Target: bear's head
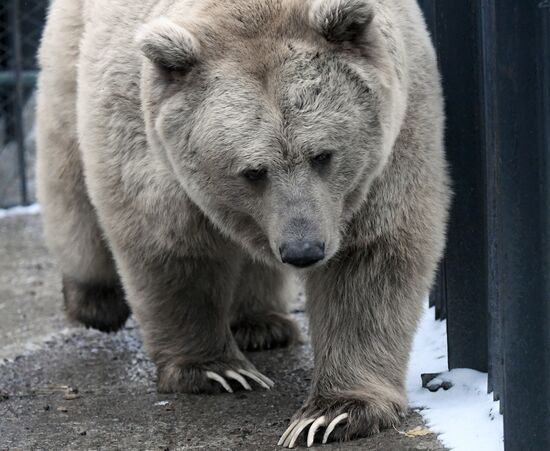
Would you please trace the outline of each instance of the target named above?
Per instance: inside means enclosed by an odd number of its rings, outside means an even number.
[[[399,129],[404,109],[396,88],[399,78],[394,62],[396,58],[375,9],[368,0],[234,0],[228,1],[200,0],[180,11],[181,1],[164,17],[155,19],[140,30],[136,41],[145,55],[142,76],[142,100],[149,143],[177,177],[189,197],[220,230],[242,245],[256,258],[303,267],[320,264],[336,254],[341,246],[347,225],[364,202],[371,184],[384,168]]]

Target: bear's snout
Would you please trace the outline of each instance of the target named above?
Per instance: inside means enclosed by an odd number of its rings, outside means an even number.
[[[325,258],[325,244],[320,241],[301,240],[299,241],[295,241],[284,243],[279,248],[280,255],[283,263],[286,263],[299,268],[309,267]]]

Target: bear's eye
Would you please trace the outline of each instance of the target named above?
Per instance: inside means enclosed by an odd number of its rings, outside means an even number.
[[[267,169],[265,168],[259,168],[257,169],[250,169],[243,171],[242,175],[248,180],[252,182],[255,182],[263,180],[267,177]]]
[[[312,164],[320,166],[329,163],[332,157],[332,152],[328,151],[323,151],[323,152],[311,158],[311,160]]]

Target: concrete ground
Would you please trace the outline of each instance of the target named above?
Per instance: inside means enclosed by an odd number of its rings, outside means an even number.
[[[292,348],[249,354],[258,369],[277,383],[271,391],[259,391],[214,396],[162,395],[155,392],[155,368],[144,352],[137,324],[131,320],[124,330],[116,334],[105,334],[69,325],[62,314],[59,276],[41,240],[40,218],[36,216],[20,216],[0,219],[0,450],[115,450],[180,450],[195,449],[218,450],[277,450],[276,442],[307,393],[312,367],[310,344]],[[424,428],[420,414],[411,411],[399,430],[388,430],[372,437],[343,444],[326,445],[317,449],[350,449],[396,451],[415,450],[445,450],[433,434],[419,435],[410,432],[419,427]],[[302,302],[298,300],[292,311],[296,318],[306,328]]]

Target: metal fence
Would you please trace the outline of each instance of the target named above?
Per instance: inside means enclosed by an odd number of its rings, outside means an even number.
[[[445,88],[447,113],[447,152],[450,160],[455,192],[447,251],[431,301],[438,317],[447,319],[449,359],[449,368],[472,368],[489,372],[489,390],[501,402],[505,424],[505,446],[507,451],[550,451],[550,11],[550,0],[499,0],[497,9],[495,0],[419,0],[429,23],[437,50]],[[48,0],[5,0],[0,3],[0,206],[30,203],[34,198],[34,139],[33,88],[36,77],[35,51],[39,41]]]
[[[48,0],[0,0],[0,207],[32,203],[35,198],[34,173],[34,98],[33,93],[37,71],[36,52],[42,31]]]
[[[439,317],[447,318],[449,368],[474,368],[489,373],[489,390],[499,400],[504,414],[505,446],[507,451],[550,451],[550,0],[421,0],[436,44],[446,95],[447,123],[446,144],[455,190],[446,256],[441,268],[438,284],[431,298]]]

